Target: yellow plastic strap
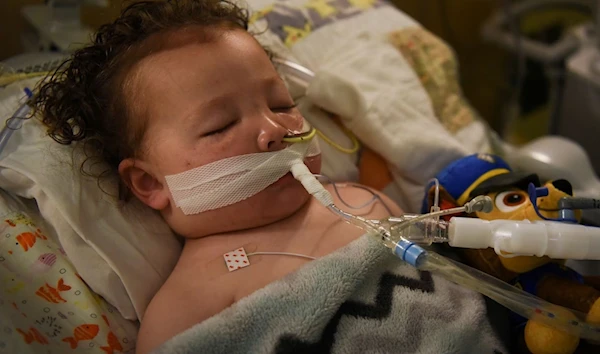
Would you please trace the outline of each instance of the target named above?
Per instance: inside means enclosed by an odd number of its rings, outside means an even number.
[[[337,150],[343,153],[348,154],[352,154],[357,152],[360,148],[360,144],[357,138],[350,132],[344,129],[344,132],[349,139],[351,140],[353,145],[352,148],[347,148],[343,147],[335,142],[320,131],[317,130],[317,134],[328,144]]]

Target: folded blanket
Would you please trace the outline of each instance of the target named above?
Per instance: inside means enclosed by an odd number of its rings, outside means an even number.
[[[158,348],[155,353],[434,353],[505,353],[503,346],[486,319],[486,308],[481,296],[427,272],[421,272],[395,258],[390,251],[369,236],[364,236],[346,247],[313,262],[241,300],[229,308],[180,334]]]

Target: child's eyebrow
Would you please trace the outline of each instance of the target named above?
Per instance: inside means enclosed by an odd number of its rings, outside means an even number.
[[[183,124],[190,126],[196,126],[200,121],[205,122],[210,122],[211,120],[218,119],[220,115],[216,113],[226,109],[231,98],[226,96],[216,96],[204,101],[200,102],[191,106],[190,110],[183,114],[183,118],[185,123]]]

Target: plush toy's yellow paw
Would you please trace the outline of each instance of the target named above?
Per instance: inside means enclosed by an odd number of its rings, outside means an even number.
[[[588,323],[593,324],[600,325],[600,298],[598,298],[591,307],[587,315],[586,320]]]
[[[574,353],[579,344],[579,337],[563,332],[539,322],[529,320],[526,325],[525,330],[525,341],[529,350],[535,354],[569,354]]]
[[[587,322],[591,324],[600,325],[600,298],[598,298],[591,307],[586,317],[586,322]],[[586,340],[590,343],[596,345],[600,345],[600,341],[592,340]]]

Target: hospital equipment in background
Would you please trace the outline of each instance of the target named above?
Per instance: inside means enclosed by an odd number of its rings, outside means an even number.
[[[516,53],[517,59],[517,80],[512,104],[517,105],[514,101],[518,99],[522,89],[526,58],[530,58],[544,65],[551,84],[550,91],[551,111],[549,125],[547,129],[548,134],[558,135],[572,139],[581,145],[586,151],[597,174],[600,173],[600,151],[597,147],[597,137],[600,130],[600,0],[529,0],[517,2],[512,6],[510,1],[505,0],[505,9],[497,13],[484,25],[483,32],[484,37]],[[549,45],[524,36],[520,30],[520,18],[537,11],[543,11],[550,8],[562,8],[595,14],[595,22],[581,25],[574,28],[557,41]],[[514,116],[509,116],[507,120],[514,119]]]
[[[27,118],[29,114],[30,110],[29,105],[25,101],[18,109],[13,115],[12,117],[7,120],[5,125],[0,132],[0,153],[2,152],[11,136],[14,131],[21,128],[23,120]],[[26,99],[32,98],[33,94],[29,88],[25,88]]]
[[[49,51],[68,52],[79,46],[89,42],[93,34],[92,29],[81,23],[80,16],[81,5],[88,4],[103,7],[108,6],[108,0],[47,0],[45,4],[24,6],[21,11],[22,14],[30,26],[31,30],[24,33],[21,37],[21,42],[25,51],[35,52],[36,51]]]

